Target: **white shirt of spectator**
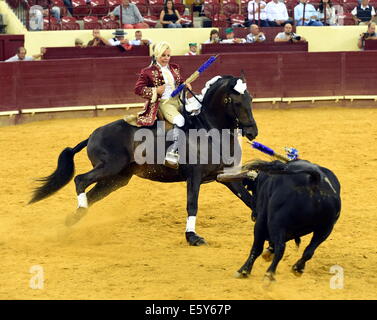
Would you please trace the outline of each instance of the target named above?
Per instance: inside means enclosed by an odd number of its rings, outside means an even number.
[[[326,22],[327,22],[331,25],[335,25],[337,24],[337,20],[336,11],[334,6],[330,7],[331,6],[327,6],[326,9]],[[324,20],[325,16],[324,12],[320,12],[319,8],[317,11],[318,13],[318,17],[320,20]]]
[[[267,18],[266,12],[266,8],[260,9],[260,12],[257,12],[259,5],[263,5],[266,6],[266,2],[262,1],[259,2],[259,4],[254,1],[250,1],[248,4],[248,19],[250,20],[254,20],[253,11],[255,14],[255,20],[266,20]],[[254,12],[253,10],[254,7]]]
[[[141,40],[137,40],[135,39],[128,42],[132,45],[141,45],[142,43],[142,41]],[[149,40],[148,39],[149,44],[149,46],[152,42]]]
[[[289,36],[288,34],[287,36],[285,32],[281,32],[277,34],[275,38],[276,39],[280,39],[285,40],[289,38]],[[292,33],[292,37],[296,37],[297,35],[298,34]]]
[[[168,99],[171,97],[171,93],[175,90],[175,82],[174,77],[171,72],[169,68],[169,66],[161,66],[158,62],[157,64],[161,69],[162,74],[164,79],[165,85],[165,90],[163,94],[162,95],[161,99]]]
[[[368,8],[369,7],[371,7],[371,13],[372,17],[375,16],[376,12],[375,14],[375,10],[373,6],[367,5],[369,6],[363,6],[361,3],[361,9],[364,10]],[[357,5],[351,12],[352,15],[356,16],[357,14]]]
[[[286,6],[283,2],[278,1],[278,3],[275,3],[275,2],[271,0],[266,6],[265,10],[267,16],[267,20],[271,21],[280,20],[287,21],[288,19],[288,14]]]
[[[15,56],[8,58],[10,59],[5,60],[5,62],[23,61],[34,61],[34,58],[33,57],[29,57],[25,56],[25,58],[23,60],[19,59],[18,55],[16,54]]]
[[[185,56],[192,56],[197,55],[196,51],[195,53],[190,51],[186,53]]]
[[[235,41],[234,37],[233,39],[227,39],[221,40],[221,42],[219,43],[231,44],[235,43],[234,39]],[[241,43],[246,43],[246,40],[242,38],[237,38],[241,40]]]
[[[252,43],[257,42],[257,40],[256,42],[257,36],[250,33],[250,34],[247,35],[246,40],[247,43]],[[260,41],[265,41],[266,39],[265,35],[264,34],[260,37]]]
[[[114,38],[112,38],[108,40],[109,44],[112,46],[116,46],[121,45],[121,43],[118,39]]]

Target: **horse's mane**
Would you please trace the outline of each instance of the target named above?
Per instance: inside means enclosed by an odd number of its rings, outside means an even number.
[[[210,86],[205,95],[202,102],[202,106],[205,108],[213,99],[214,96],[217,92],[220,86],[224,84],[225,81],[227,81],[225,89],[227,91],[232,90],[234,94],[235,93],[238,93],[232,88],[236,85],[238,78],[234,77],[230,75],[223,75],[223,76]]]

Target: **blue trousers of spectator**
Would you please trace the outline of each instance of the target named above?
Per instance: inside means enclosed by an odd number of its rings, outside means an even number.
[[[71,0],[63,0],[65,6],[70,13],[72,15],[73,15],[73,11],[72,4]]]
[[[282,24],[282,25],[277,24],[275,21],[268,21],[269,26],[272,27],[280,27],[285,26],[285,24],[289,23],[293,25],[293,21],[289,20],[288,20],[283,23]]]
[[[182,25],[179,23],[171,23],[173,24],[168,24],[168,28],[182,28]]]
[[[269,24],[267,20],[266,20],[249,20],[245,22],[245,26],[248,27],[252,24],[255,24],[260,26],[261,27],[269,27]],[[260,23],[258,22],[260,21]]]
[[[304,26],[323,26],[323,23],[319,21],[315,21],[311,20],[313,21],[306,22],[305,21]],[[302,24],[303,26],[302,21],[297,21],[296,19],[296,26],[302,26]]]

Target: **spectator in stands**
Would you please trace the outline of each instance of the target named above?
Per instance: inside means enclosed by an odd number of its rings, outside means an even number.
[[[242,38],[234,38],[234,30],[232,28],[228,28],[225,30],[226,38],[226,39],[221,40],[220,44],[221,43],[228,43],[226,44],[233,43],[246,43],[246,40]]]
[[[261,32],[258,25],[254,24],[253,23],[250,27],[250,33],[247,35],[246,40],[247,43],[262,42],[266,40],[266,38],[263,32]]]
[[[204,42],[205,44],[214,43],[219,43],[220,41],[219,33],[216,29],[212,29],[210,33],[210,38]]]
[[[41,48],[40,54],[32,55],[34,56],[30,57],[26,56],[27,51],[26,50],[24,47],[19,47],[15,56],[13,56],[5,61],[5,62],[24,61],[31,61],[36,60],[42,58],[46,50],[45,48]]]
[[[73,9],[72,2],[71,0],[63,0],[65,6],[71,15],[72,17],[73,13]]]
[[[330,25],[332,26],[337,25],[337,18],[336,14],[335,9],[332,4],[331,0],[321,0],[317,12],[318,10],[318,16],[319,20],[323,23],[323,25],[329,26]],[[326,15],[326,22],[325,19],[325,13]]]
[[[307,4],[308,0],[300,0],[300,3],[294,7],[294,18],[297,26],[323,26],[322,22],[318,21],[318,14],[314,6],[308,3]]]
[[[130,0],[123,0],[121,5],[118,6],[114,8],[114,10],[110,13],[110,17],[114,20],[116,16],[120,17],[121,14],[121,23],[123,23],[123,28],[130,29],[135,28],[133,29],[138,29],[149,28],[148,24],[147,24],[143,22],[144,20],[140,13],[140,12],[136,5],[132,3],[130,3]]]
[[[50,10],[49,9],[47,5],[42,6],[40,5],[34,5],[30,8],[29,13],[29,26],[31,31],[40,31],[44,29],[44,17],[48,18],[50,14],[52,18],[53,17],[56,18],[57,22],[60,23],[60,8],[56,6],[52,6]]]
[[[114,36],[115,37],[108,40],[109,45],[113,46],[117,46],[125,44],[129,44],[129,43],[128,39],[125,39],[124,36],[128,34],[122,29],[117,29],[113,34]]]
[[[259,25],[263,27],[268,27],[269,25],[267,21],[267,17],[265,8],[267,3],[261,0],[254,0],[248,2],[248,21],[249,22],[245,23],[247,27],[254,23]]]
[[[82,40],[78,38],[76,38],[75,41],[75,47],[79,47],[81,48],[85,47]]]
[[[351,12],[356,25],[367,25],[371,22],[375,15],[375,10],[372,5],[371,7],[369,4],[369,0],[362,0],[361,4],[357,5]]]
[[[178,11],[175,8],[174,4],[172,0],[167,0],[165,3],[164,7],[160,14],[160,23],[162,24],[164,28],[182,28],[181,22],[181,18]]]
[[[92,35],[93,33],[93,39],[88,42],[87,45],[88,47],[95,46],[105,46],[109,45],[109,42],[104,38],[100,35],[100,30],[98,29],[93,29]]]
[[[274,27],[283,26],[287,23],[292,23],[294,22],[287,19],[289,19],[287,10],[286,5],[282,2],[278,0],[273,0],[268,3],[267,4],[265,9],[266,11],[267,19],[269,26]]]
[[[274,42],[292,42],[305,41],[307,40],[303,37],[298,35],[293,32],[292,31],[293,28],[291,24],[290,23],[286,23],[284,27],[284,31],[277,34],[274,40]]]
[[[146,39],[142,39],[142,32],[139,30],[138,29],[135,33],[135,39],[130,41],[129,43],[132,45],[149,45],[153,43],[150,40]]]
[[[363,49],[365,45],[365,40],[377,40],[376,27],[376,23],[372,22],[368,24],[368,27],[367,32],[360,34],[360,37],[358,41],[358,47],[361,49]]]
[[[193,56],[197,55],[197,43],[189,43],[189,52],[186,53],[185,56]]]

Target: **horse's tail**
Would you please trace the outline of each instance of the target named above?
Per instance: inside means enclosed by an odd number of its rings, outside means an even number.
[[[73,148],[66,147],[59,155],[57,167],[54,172],[50,175],[46,177],[36,180],[44,184],[34,190],[33,196],[29,203],[30,204],[37,202],[50,196],[66,185],[73,178],[74,172],[74,155],[80,151],[87,146],[89,139],[86,139]]]
[[[322,180],[323,176],[320,170],[315,166],[311,164],[307,164],[301,168],[296,168],[288,167],[288,163],[284,163],[280,161],[273,161],[271,162],[258,160],[245,164],[243,168],[250,170],[255,170],[260,171],[271,174],[286,174],[288,175],[304,173],[309,174],[310,178],[310,184],[314,187],[318,185]]]

